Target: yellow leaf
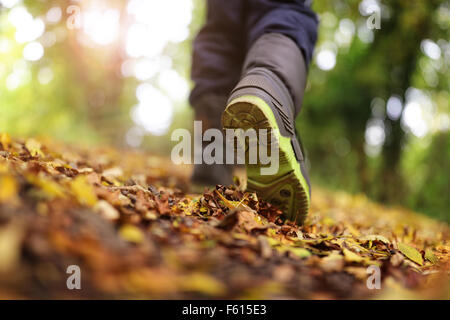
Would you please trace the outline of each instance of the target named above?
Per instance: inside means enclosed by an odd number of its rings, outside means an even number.
[[[72,192],[80,204],[91,206],[94,206],[97,202],[97,197],[91,184],[90,184],[85,176],[79,176],[72,181],[71,181],[70,185]]]
[[[275,239],[271,237],[267,237],[267,239],[268,243],[272,246],[277,246],[281,245],[281,242],[277,239]],[[269,231],[271,230],[270,228]]]
[[[25,144],[25,146],[30,153],[33,157],[40,156],[44,156],[43,152],[41,150],[41,143],[33,139],[28,139]]]
[[[378,241],[382,242],[386,244],[389,244],[390,242],[387,238],[381,235],[366,235],[368,236],[361,237],[359,240],[363,242],[372,241]]]
[[[121,238],[129,242],[136,243],[140,243],[144,240],[144,236],[141,230],[135,226],[131,225],[123,225],[119,230],[119,234]]]
[[[224,294],[226,290],[224,285],[213,277],[206,274],[198,273],[194,273],[189,275],[182,277],[181,281],[181,285],[184,290],[188,291],[197,292],[211,296],[215,296]]]
[[[61,198],[65,197],[65,194],[63,188],[57,183],[49,179],[45,178],[42,176],[38,176],[31,174],[30,174],[26,176],[28,182],[34,185],[42,190],[48,196],[52,198],[54,197]]]
[[[350,233],[355,236],[358,237],[360,234],[359,230],[352,226],[353,225],[348,225],[347,228]]]
[[[5,151],[6,150],[9,148],[9,147],[11,143],[11,139],[9,135],[10,134],[5,133],[1,133],[0,136],[0,143]]]
[[[301,258],[306,258],[310,256],[311,256],[311,254],[308,250],[304,248],[292,247],[288,247],[288,249],[287,250],[291,252],[295,255]]]
[[[8,167],[7,163],[1,163],[0,161],[0,174],[5,173],[7,173],[9,171],[9,167]],[[1,157],[0,160],[2,159]]]
[[[425,259],[433,263],[434,264],[436,264],[438,262],[438,258],[436,257],[432,251],[432,249],[428,248],[430,249],[426,249],[425,254]]]
[[[2,175],[4,176],[0,176],[0,203],[2,203],[13,200],[16,198],[18,190],[18,184],[14,177],[10,175]]]
[[[215,190],[220,199],[221,199],[230,210],[234,210],[234,209],[247,211],[252,212],[254,212],[255,211],[246,205],[247,204],[242,203],[244,199],[241,201],[232,201],[225,198],[221,193],[216,190]]]
[[[352,251],[349,250],[345,248],[344,247],[343,251],[345,259],[348,262],[354,262],[358,263],[363,261],[366,260],[362,257],[358,255]]]
[[[418,250],[410,246],[403,243],[398,243],[398,247],[401,253],[404,255],[409,259],[414,262],[420,265],[423,265],[423,260],[422,256]]]
[[[284,290],[283,285],[275,281],[270,281],[270,280],[260,284],[256,284],[256,287],[251,288],[245,291],[245,293],[238,299],[249,300],[260,300],[274,298],[272,297],[278,295],[283,294]]]

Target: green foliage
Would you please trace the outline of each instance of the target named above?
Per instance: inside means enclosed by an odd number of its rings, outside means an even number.
[[[420,211],[445,220],[449,220],[447,196],[441,194],[448,189],[449,172],[445,168],[448,158],[434,161],[433,146],[416,149],[414,145],[423,144],[424,140],[442,140],[447,135],[448,127],[438,129],[429,123],[429,133],[422,139],[414,136],[400,118],[393,120],[386,115],[385,104],[380,116],[374,108],[374,97],[385,103],[392,95],[398,95],[403,101],[403,109],[408,102],[407,92],[414,88],[433,98],[433,109],[422,112],[434,112],[430,117],[442,117],[448,119],[448,62],[444,57],[438,62],[423,54],[421,48],[424,39],[432,39],[442,44],[447,43],[443,38],[449,38],[445,26],[449,22],[448,7],[439,1],[417,1],[413,3],[402,1],[383,2],[382,12],[389,14],[381,20],[381,29],[372,31],[373,41],[364,41],[359,33],[366,21],[358,12],[360,1],[315,1],[315,8],[322,16],[321,34],[316,51],[328,49],[330,42],[336,44],[336,35],[342,27],[342,19],[351,19],[356,28],[355,36],[349,45],[339,45],[333,49],[337,54],[336,66],[330,71],[321,70],[319,64],[313,64],[310,69],[309,84],[302,113],[298,120],[298,128],[307,148],[314,180],[326,186],[358,192],[362,191],[383,202],[405,203]],[[384,143],[375,154],[368,153],[367,136],[367,126],[374,120],[382,123],[385,136]],[[429,169],[436,163],[436,170]],[[433,120],[434,126],[439,121]]]
[[[448,132],[436,134],[432,137],[428,143],[416,143],[411,146],[403,160],[405,169],[405,173],[409,173],[414,176],[409,180],[410,184],[410,193],[407,199],[407,203],[418,210],[450,222],[450,217],[448,213],[450,206],[450,199],[448,196],[448,190],[450,190],[450,181],[448,178],[448,173],[450,169],[450,134]]]

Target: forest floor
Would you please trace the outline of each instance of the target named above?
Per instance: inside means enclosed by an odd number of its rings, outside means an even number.
[[[312,208],[304,226],[298,227],[282,221],[280,211],[255,196],[233,187],[218,186],[201,194],[187,194],[190,167],[172,165],[167,159],[135,152],[122,152],[112,149],[83,149],[47,141],[11,139],[7,134],[0,134],[0,298],[122,298],[293,299],[402,298],[425,299],[450,297],[449,225],[401,208],[386,207],[372,202],[364,196],[313,188]],[[71,265],[79,266],[81,273],[81,290],[68,290],[67,285]],[[376,288],[377,269],[380,271],[380,289]]]

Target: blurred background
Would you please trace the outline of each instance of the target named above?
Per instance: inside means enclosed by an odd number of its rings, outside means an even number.
[[[304,106],[297,123],[303,142],[307,149],[313,182],[328,188],[356,193],[363,193],[380,202],[405,206],[439,219],[450,222],[450,152],[449,83],[450,45],[449,40],[450,2],[433,0],[390,0],[319,0],[313,6],[320,18],[320,34],[309,76]],[[7,132],[15,137],[42,136],[77,144],[90,145],[104,144],[165,154],[171,151],[170,133],[174,128],[192,128],[193,113],[186,101],[192,84],[189,78],[192,40],[202,25],[206,10],[206,0],[87,0],[79,1],[41,0],[0,0],[0,132]],[[377,12],[381,14],[380,29],[369,28],[367,22]]]

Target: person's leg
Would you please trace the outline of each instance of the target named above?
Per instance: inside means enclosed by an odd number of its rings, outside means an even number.
[[[246,44],[248,51],[242,75],[244,76],[249,70],[255,67],[265,67],[275,73],[283,82],[289,90],[295,105],[295,116],[299,113],[306,81],[307,68],[312,58],[314,48],[317,38],[318,18],[310,7],[308,0],[250,0],[246,22]]]
[[[224,128],[259,129],[273,130],[276,144],[279,148],[279,166],[276,174],[266,175],[261,174],[262,163],[247,166],[248,188],[257,192],[260,196],[282,208],[288,218],[299,223],[303,222],[310,206],[310,185],[304,162],[304,155],[295,131],[295,117],[300,109],[306,82],[307,65],[311,57],[316,38],[317,20],[313,12],[300,1],[249,0],[247,23],[247,42],[249,49],[246,57],[241,80],[233,90],[223,117]]]
[[[207,16],[206,23],[197,36],[193,45],[192,78],[195,85],[190,95],[190,102],[195,111],[195,119],[202,121],[203,130],[211,128],[221,129],[221,115],[226,105],[228,95],[239,80],[245,55],[244,22],[244,2],[240,0],[208,0]],[[202,185],[228,184],[232,183],[232,166],[217,164],[209,165],[202,164],[194,166],[194,170],[191,180],[193,184]]]

